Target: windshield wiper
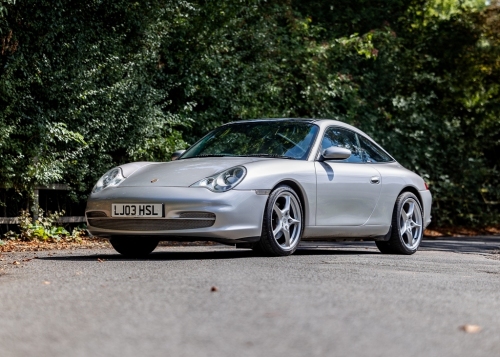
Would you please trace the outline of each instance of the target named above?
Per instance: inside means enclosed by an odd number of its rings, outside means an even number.
[[[256,154],[240,155],[220,154],[203,154],[182,158],[181,159],[199,158],[210,157],[262,157],[279,158],[295,160],[297,160],[296,158],[288,156],[275,154],[267,154],[263,153],[261,154]]]
[[[183,159],[197,158],[210,157],[224,157],[226,156],[233,157],[236,155],[222,154],[200,154],[202,155],[198,155],[182,158]]]
[[[281,158],[295,160],[297,160],[297,158],[292,157],[283,155],[273,154],[250,154],[246,155],[241,155],[239,156],[257,157],[264,157]]]

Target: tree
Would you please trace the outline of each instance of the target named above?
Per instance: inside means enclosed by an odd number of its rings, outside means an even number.
[[[108,169],[123,162],[137,160],[168,160],[168,153],[192,143],[209,130],[227,121],[261,117],[315,117],[336,118],[358,126],[380,142],[402,164],[422,175],[431,185],[435,200],[433,215],[438,224],[498,224],[499,184],[498,180],[500,131],[499,124],[499,5],[495,0],[488,7],[480,0],[347,0],[323,1],[281,0],[211,1],[153,0],[140,3],[127,0],[98,1],[27,0],[20,2],[0,1],[0,148],[0,182],[26,192],[36,184],[58,181],[71,184],[76,199],[83,200],[97,178]]]

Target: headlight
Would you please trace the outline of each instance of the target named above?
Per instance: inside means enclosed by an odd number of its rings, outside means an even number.
[[[237,166],[214,175],[205,178],[191,185],[191,187],[203,187],[208,189],[214,192],[225,192],[232,189],[238,185],[244,178],[246,174],[246,169],[242,166]]]
[[[113,169],[107,172],[99,179],[97,183],[94,187],[92,191],[92,193],[96,193],[108,187],[115,186],[119,185],[125,178],[123,177],[122,172],[120,168],[113,168]]]

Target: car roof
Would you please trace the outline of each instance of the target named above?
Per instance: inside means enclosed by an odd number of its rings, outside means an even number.
[[[242,123],[260,122],[265,121],[274,121],[272,122],[279,121],[287,121],[304,122],[308,123],[323,122],[331,122],[341,124],[347,124],[343,122],[342,121],[330,119],[314,118],[259,118],[255,119],[248,119],[240,120],[229,122],[223,125]]]
[[[363,132],[359,129],[351,125],[339,120],[319,118],[260,118],[258,119],[250,119],[234,121],[224,124],[225,125],[237,124],[241,123],[264,122],[268,121],[269,122],[296,122],[313,123],[323,128],[330,126],[339,126],[347,128],[362,134],[362,135],[369,136]]]

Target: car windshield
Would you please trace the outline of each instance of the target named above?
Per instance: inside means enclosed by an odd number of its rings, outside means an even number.
[[[318,131],[318,127],[313,124],[305,122],[279,121],[260,121],[252,122],[236,123],[220,127],[211,132],[190,148],[182,155],[181,159],[197,157],[224,156],[251,156],[274,157],[293,159],[306,160]]]

